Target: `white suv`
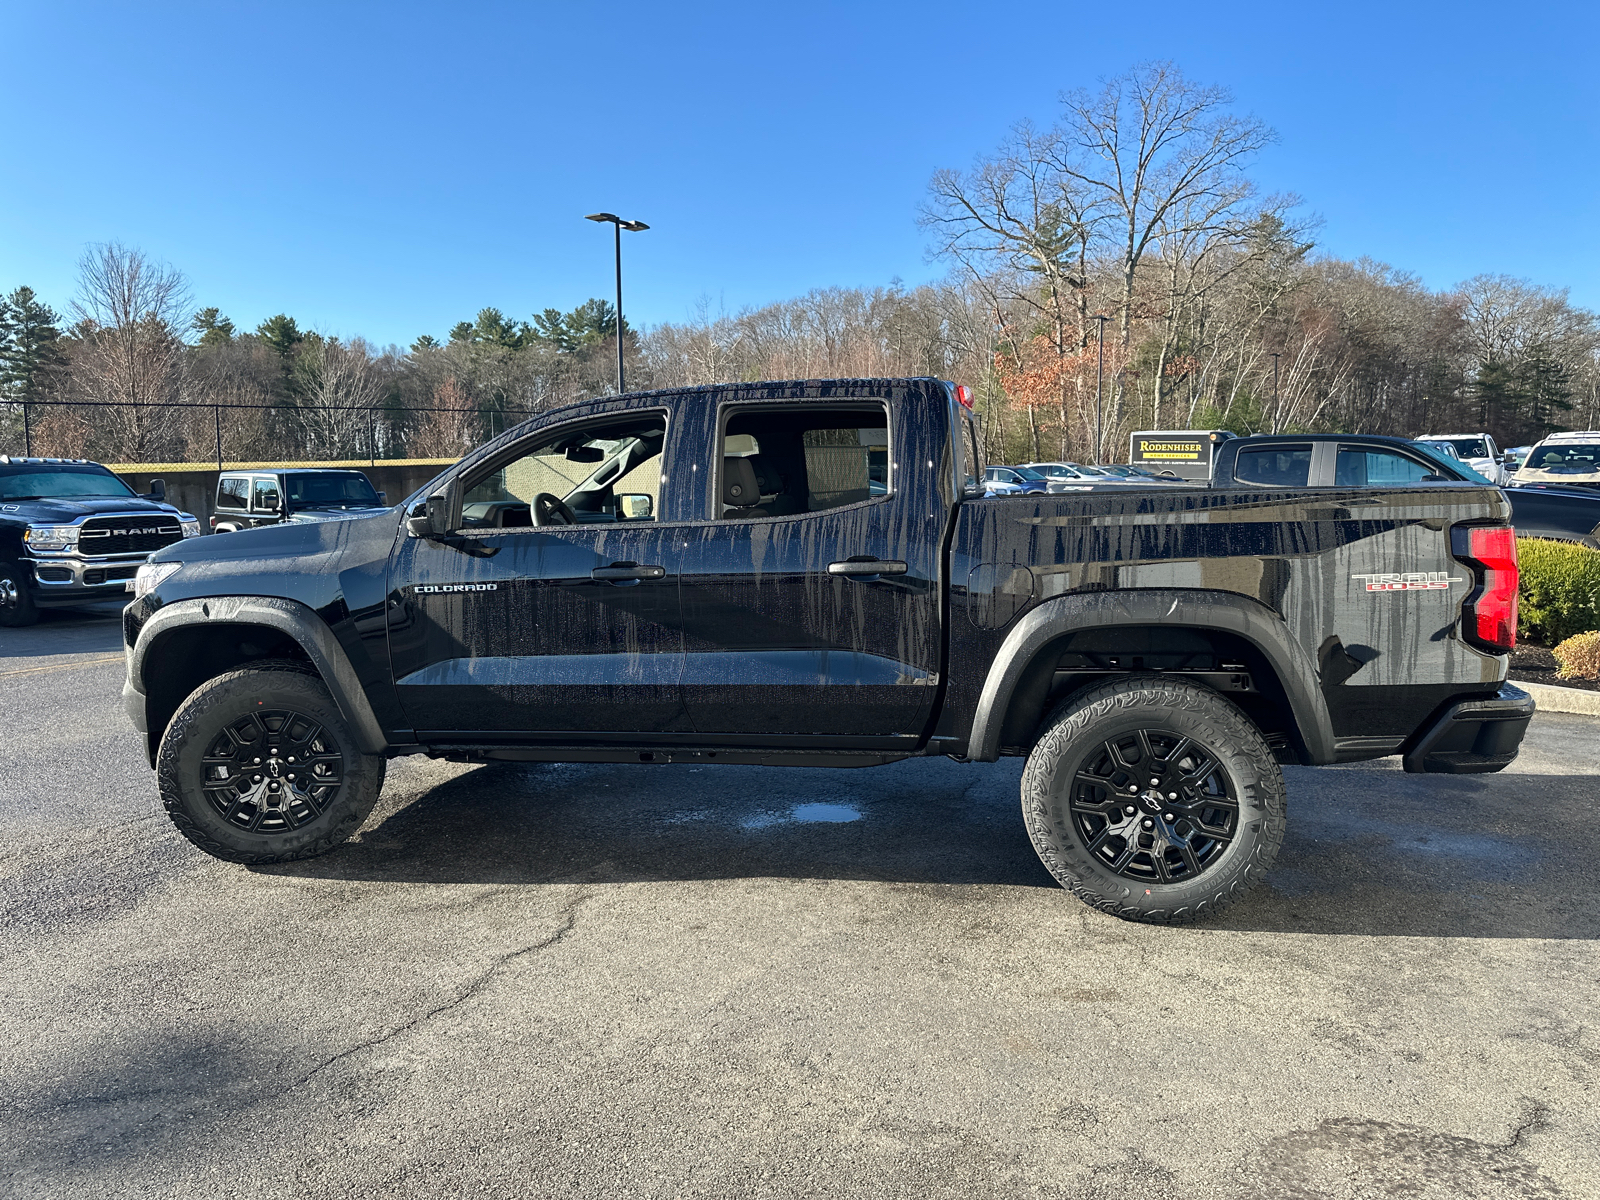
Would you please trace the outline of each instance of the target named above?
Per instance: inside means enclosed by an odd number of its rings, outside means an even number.
[[[1450,445],[1457,457],[1486,478],[1498,485],[1503,486],[1509,482],[1509,474],[1503,463],[1503,456],[1490,435],[1486,433],[1462,434],[1425,435],[1413,439],[1419,442]]]

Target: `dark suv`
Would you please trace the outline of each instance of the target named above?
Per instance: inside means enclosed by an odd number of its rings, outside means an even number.
[[[349,469],[301,468],[272,468],[255,470],[223,472],[219,478],[214,512],[209,521],[213,530],[219,533],[293,520],[304,521],[324,520],[387,507],[384,493],[375,490],[364,472]]]

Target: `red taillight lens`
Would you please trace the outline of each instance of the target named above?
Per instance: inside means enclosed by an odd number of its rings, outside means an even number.
[[[1455,557],[1477,568],[1478,583],[1463,605],[1463,628],[1468,640],[1497,654],[1514,650],[1518,615],[1518,564],[1514,530],[1508,527],[1464,526],[1451,531]]]
[[[971,389],[965,385],[955,385],[955,391],[957,400],[964,407],[971,409],[973,405]]]
[[[217,516],[214,513],[209,519],[210,528],[215,529],[217,525]]]

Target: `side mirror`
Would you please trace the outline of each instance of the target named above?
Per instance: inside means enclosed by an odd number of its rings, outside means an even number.
[[[380,504],[387,505],[386,495],[386,491],[381,490],[376,493]]]
[[[151,479],[148,498],[155,501],[163,501],[165,498],[165,489],[164,480],[160,478]]]
[[[617,510],[623,519],[633,520],[653,517],[653,497],[648,494],[621,494],[616,497]]]
[[[276,512],[280,510],[281,504],[280,497],[276,494],[269,494],[263,498],[262,505],[266,511]]]
[[[413,536],[437,540],[445,538],[450,531],[450,494],[447,490],[434,493],[428,497],[420,512],[414,508],[406,523],[407,531]]]

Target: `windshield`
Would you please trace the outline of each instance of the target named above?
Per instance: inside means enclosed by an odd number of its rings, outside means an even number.
[[[1526,469],[1546,471],[1558,474],[1591,474],[1595,472],[1600,461],[1600,444],[1563,443],[1540,446],[1533,451],[1525,465]]]
[[[1493,481],[1488,479],[1466,463],[1457,458],[1452,457],[1441,445],[1427,442],[1416,442],[1416,447],[1425,455],[1443,465],[1449,473],[1447,477],[1459,476],[1471,482],[1494,486]]]
[[[331,472],[305,475],[287,475],[284,480],[290,505],[304,507],[364,505],[376,506],[381,502],[366,476],[356,473]]]
[[[1087,476],[1094,476],[1107,477],[1111,474],[1103,468],[1083,465],[1075,465],[1075,469],[1081,474]]]
[[[1074,477],[1074,472],[1068,467],[1062,464],[1042,464],[1031,469],[1049,478],[1065,478]]]
[[[22,469],[19,473],[0,476],[0,499],[15,500],[34,498],[131,498],[136,494],[111,472],[100,470],[78,470],[45,467],[41,469]]]
[[[1445,438],[1427,439],[1430,444],[1450,445],[1462,459],[1479,458],[1486,458],[1490,456],[1487,446],[1483,438],[1466,437],[1468,438]]]

